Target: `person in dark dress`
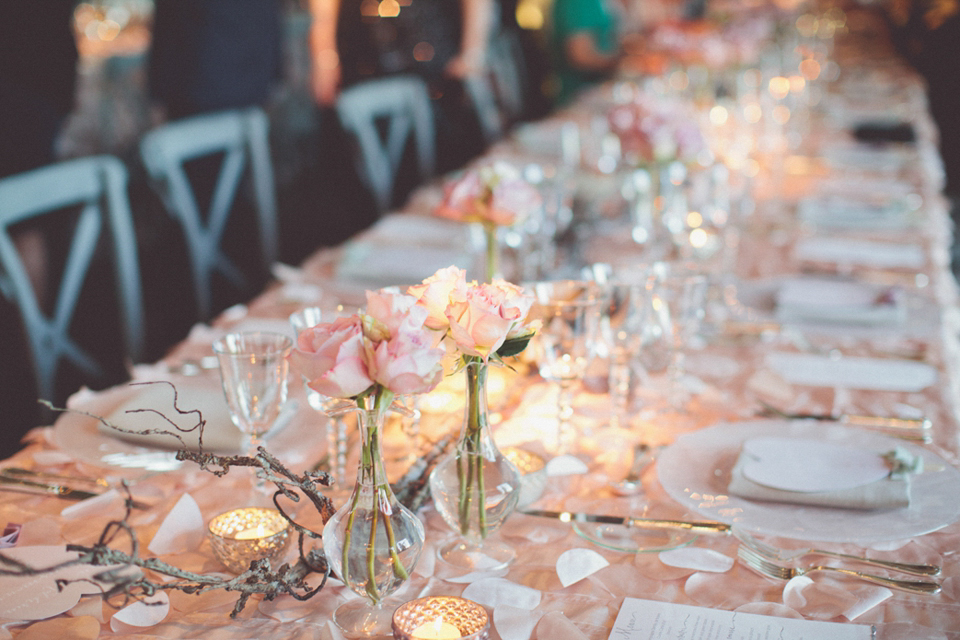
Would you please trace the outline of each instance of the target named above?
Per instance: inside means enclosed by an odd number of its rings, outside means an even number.
[[[484,70],[487,45],[499,15],[494,0],[409,0],[402,5],[391,0],[311,0],[311,9],[314,19],[311,41],[315,61],[314,94],[320,106],[332,106],[341,88],[374,78],[403,73],[413,73],[423,78],[429,86],[434,107],[437,130],[438,170],[442,172],[458,167],[482,150],[483,142],[479,124],[463,89],[462,79]]]
[[[78,55],[72,27],[74,0],[35,0],[25,1],[3,0],[0,24],[0,177],[18,173],[50,163],[55,157],[55,144],[63,122],[74,107]]]
[[[78,54],[73,29],[74,0],[0,0],[2,15],[0,22],[0,178],[28,171],[55,162],[58,137],[68,116],[74,108]],[[41,422],[26,343],[16,306],[0,295],[0,330],[7,337],[0,352],[0,403],[3,407],[3,419],[0,423],[0,457],[6,458],[20,448],[20,437],[31,427]],[[34,223],[20,226],[13,235],[41,304],[48,300],[47,283],[51,255],[50,230],[43,219]]]
[[[153,27],[153,36],[148,67],[150,97],[165,109],[168,120],[205,112],[265,104],[282,71],[282,0],[156,0]]]

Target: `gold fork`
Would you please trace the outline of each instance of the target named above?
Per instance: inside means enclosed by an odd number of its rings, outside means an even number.
[[[899,580],[843,568],[824,565],[816,565],[802,568],[788,567],[774,563],[746,546],[741,545],[738,549],[738,557],[751,569],[765,576],[781,580],[789,580],[795,577],[818,571],[831,571],[858,578],[868,582],[917,594],[933,595],[940,592],[941,588],[939,584],[935,582],[922,580]]]
[[[811,555],[825,556],[848,560],[903,572],[919,575],[934,576],[940,574],[941,569],[938,565],[905,563],[887,560],[877,559],[860,556],[822,549],[808,548],[786,551],[761,542],[745,531],[734,527],[733,534],[741,542],[752,550],[772,561],[790,562],[804,556]]]

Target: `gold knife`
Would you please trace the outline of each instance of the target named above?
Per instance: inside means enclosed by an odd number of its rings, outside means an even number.
[[[628,517],[559,511],[528,509],[520,512],[529,515],[557,519],[563,522],[590,522],[621,525],[631,527],[654,529],[679,529],[698,533],[721,534],[729,534],[731,530],[731,525],[725,523],[710,521],[688,521],[667,519],[634,518]]]
[[[0,489],[10,489],[34,494],[49,495],[65,499],[76,500],[83,500],[101,495],[94,492],[71,488],[63,485],[51,484],[19,478],[14,478],[7,476],[2,476],[0,479]]]
[[[102,495],[103,492],[88,491],[58,484],[52,484],[8,476],[0,475],[0,491],[5,489],[38,495],[48,495],[64,499],[80,501]],[[140,509],[149,509],[150,505],[140,501],[134,500],[130,503],[133,508]]]

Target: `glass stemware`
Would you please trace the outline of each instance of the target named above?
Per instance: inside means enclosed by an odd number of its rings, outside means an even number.
[[[612,409],[608,425],[612,428],[624,427],[627,419],[631,388],[631,363],[639,354],[645,343],[646,325],[649,320],[652,288],[651,283],[655,278],[649,265],[634,265],[615,268],[606,263],[596,263],[589,268],[589,277],[602,286],[605,294],[599,325],[600,344],[609,360],[608,386]]]
[[[282,334],[267,332],[239,332],[226,335],[214,342],[213,350],[218,359],[223,389],[233,422],[244,433],[250,436],[249,452],[254,456],[263,437],[276,422],[287,401],[288,389],[288,356],[293,346],[292,339]]]
[[[668,373],[670,388],[670,404],[675,408],[682,407],[689,395],[685,390],[685,358],[687,349],[700,346],[701,331],[706,314],[706,307],[709,282],[707,276],[689,264],[659,262],[653,265],[653,271],[656,276],[654,308],[662,324],[668,327],[671,339],[670,358]]]
[[[330,416],[330,399],[307,386],[307,381],[304,377],[303,381],[308,404],[318,412],[328,413],[329,419],[327,431],[327,450],[329,471],[338,486],[344,487],[348,481],[346,467],[348,449],[347,426],[341,413],[335,412]],[[319,307],[306,307],[290,315],[289,321],[298,339],[301,332],[324,322],[332,321],[333,317],[346,313],[341,309],[337,310],[323,309]]]
[[[567,450],[573,440],[572,424],[573,408],[572,403],[574,388],[577,382],[582,380],[595,354],[600,314],[604,302],[604,295],[600,286],[593,282],[574,280],[561,280],[528,284],[525,289],[536,298],[528,317],[533,320],[540,320],[542,325],[537,335],[537,357],[540,375],[545,379],[556,383],[558,390],[558,429],[554,449],[559,452]]]

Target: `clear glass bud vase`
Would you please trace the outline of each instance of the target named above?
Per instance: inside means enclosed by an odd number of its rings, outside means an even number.
[[[489,425],[486,390],[487,364],[479,360],[471,360],[464,368],[467,382],[465,416],[458,441],[454,450],[438,463],[430,477],[430,489],[436,507],[448,525],[460,534],[459,538],[441,548],[439,552],[441,559],[453,565],[472,570],[491,570],[509,565],[515,557],[515,551],[508,545],[491,537],[515,509],[520,491],[520,475],[517,469],[498,449],[492,438]]]
[[[390,635],[393,610],[400,604],[385,600],[408,579],[420,556],[425,538],[423,525],[411,511],[399,503],[388,482],[382,457],[381,438],[385,409],[359,409],[358,414],[361,451],[355,487],[347,502],[330,518],[323,529],[323,548],[335,574],[363,599],[351,599],[336,610],[334,620],[347,635],[354,637]]]

